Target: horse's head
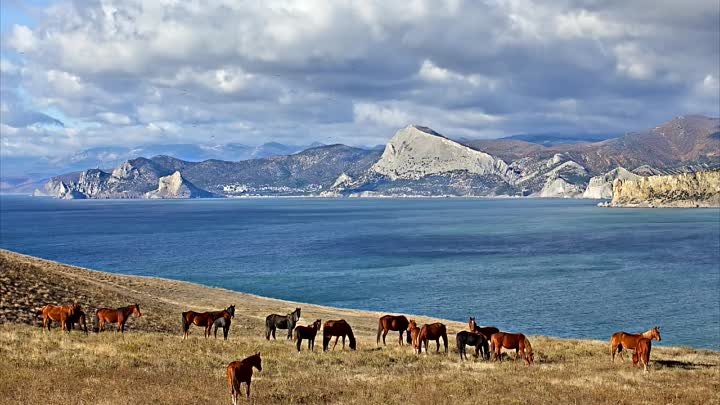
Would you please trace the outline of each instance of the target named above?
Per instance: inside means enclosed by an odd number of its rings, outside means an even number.
[[[476,326],[476,322],[474,317],[470,317],[468,322],[468,326],[470,331],[474,331]]]
[[[657,341],[661,341],[660,329],[659,326],[655,326],[652,330],[651,328],[651,339],[657,339]]]
[[[80,304],[76,303],[74,303],[71,305],[70,312],[71,314],[75,314],[78,313],[82,311]]]
[[[235,306],[234,305],[230,305],[226,310],[230,315],[232,317],[234,317],[235,310]]]
[[[312,326],[315,330],[319,330],[321,326],[321,319],[317,319],[312,325]]]
[[[526,357],[527,363],[528,366],[533,364],[534,360],[534,354],[531,350],[529,353],[527,353],[525,357]]]
[[[415,320],[413,319],[409,320],[407,331],[411,331],[418,328]]]
[[[140,311],[139,304],[138,305],[137,303],[132,306],[132,313],[138,317],[141,317],[142,315]]]
[[[295,316],[295,320],[299,320],[301,316],[301,308],[297,307],[294,312]]]
[[[261,360],[260,352],[257,352],[257,353],[249,358],[250,361],[252,366],[256,368],[258,371],[262,371],[262,358]]]

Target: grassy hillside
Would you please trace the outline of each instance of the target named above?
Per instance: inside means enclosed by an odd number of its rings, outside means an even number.
[[[396,404],[492,403],[523,404],[578,403],[655,404],[664,403],[703,404],[720,402],[720,352],[653,346],[651,372],[645,375],[627,363],[610,364],[607,342],[565,340],[532,336],[536,364],[529,368],[515,367],[508,361],[500,363],[477,361],[461,362],[455,350],[454,334],[466,325],[447,321],[450,334],[450,354],[414,355],[409,347],[397,347],[396,334],[388,335],[388,346],[376,347],[375,340],[378,314],[301,304],[303,314],[300,324],[309,324],[315,319],[347,319],[358,334],[358,351],[320,352],[320,338],[315,353],[295,351],[293,344],[282,339],[268,342],[264,338],[264,317],[270,312],[287,313],[297,304],[179,282],[151,278],[129,277],[91,271],[0,251],[0,380],[0,396],[5,404],[65,404],[72,403],[95,404],[227,404],[230,400],[224,377],[226,363],[261,351],[264,370],[253,379],[253,402],[260,404],[296,403],[305,404]],[[76,298],[88,312],[100,306],[118,306],[138,302],[144,316],[130,319],[127,333],[67,334],[56,328],[49,333],[27,324],[43,303],[66,303]],[[190,339],[183,342],[180,331],[180,312],[187,309],[200,310],[220,309],[235,303],[236,314],[228,342],[202,338],[202,331],[193,326]],[[427,318],[418,317],[418,322],[428,322]]]

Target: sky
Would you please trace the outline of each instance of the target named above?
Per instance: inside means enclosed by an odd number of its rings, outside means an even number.
[[[396,130],[410,124],[424,125],[453,138],[491,138],[523,133],[618,134],[650,127],[684,114],[720,115],[720,3],[716,0],[584,0],[543,2],[523,0],[448,1],[432,0],[355,0],[201,1],[151,0],[2,1],[0,13],[0,156],[60,156],[93,147],[163,143],[217,144],[235,142],[252,145],[272,141],[298,145],[314,142],[368,145],[384,144]]]

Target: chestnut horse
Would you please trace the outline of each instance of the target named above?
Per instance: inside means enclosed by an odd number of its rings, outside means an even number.
[[[95,314],[95,332],[104,331],[106,323],[117,323],[117,331],[124,333],[125,324],[133,313],[136,317],[142,317],[138,304],[134,304],[128,306],[115,309],[105,308],[98,309]]]
[[[494,359],[500,361],[501,361],[501,351],[503,347],[510,350],[515,350],[514,364],[517,364],[518,356],[518,351],[522,359],[526,366],[530,366],[534,360],[533,350],[529,340],[521,333],[516,334],[503,332],[499,332],[491,335],[491,348],[494,352]]]
[[[238,397],[241,391],[241,383],[246,383],[246,395],[248,399],[250,396],[250,386],[254,366],[260,373],[262,369],[260,353],[259,352],[240,361],[234,361],[229,364],[226,369],[227,379],[228,386],[230,390],[233,405],[238,405]]]
[[[56,321],[60,322],[61,330],[70,332],[70,320],[74,318],[79,311],[82,311],[80,305],[76,303],[70,304],[72,305],[58,306],[49,304],[44,306],[41,311],[38,312],[37,315],[42,315],[43,321],[43,328],[47,328],[48,332],[50,329],[51,321]]]
[[[660,328],[657,326],[641,334],[633,334],[622,332],[617,332],[612,335],[611,340],[611,361],[614,362],[616,351],[624,363],[623,349],[635,350],[637,342],[640,338],[655,339],[661,342]]]
[[[420,331],[417,337],[419,348],[418,353],[422,352],[422,345],[424,344],[426,353],[428,350],[428,341],[433,339],[436,343],[436,352],[439,352],[440,344],[440,339],[442,337],[446,354],[448,351],[448,342],[446,326],[441,323],[424,324],[420,329]]]
[[[314,343],[317,333],[321,326],[321,320],[317,319],[312,325],[304,326],[297,326],[294,331],[294,338],[296,342],[297,352],[301,351],[301,345],[303,339],[308,339],[308,349],[314,352]]]
[[[498,333],[499,329],[495,327],[490,326],[484,327],[480,327],[477,325],[474,317],[470,317],[468,325],[470,331],[473,332],[481,333],[485,336],[488,341],[494,333]]]
[[[407,332],[407,336],[409,336],[415,353],[420,354],[421,350],[421,343],[418,338],[419,336],[420,329],[417,325],[415,320],[410,320],[408,325]]]
[[[235,307],[231,304],[227,309],[219,311],[204,312],[200,313],[192,311],[182,312],[181,322],[184,335],[183,339],[188,337],[191,324],[204,327],[204,337],[208,338],[211,334],[212,327],[215,321],[222,317],[230,316],[230,318],[234,317]]]
[[[344,350],[345,344],[345,337],[347,336],[349,340],[349,346],[352,351],[356,350],[356,341],[352,330],[350,326],[346,321],[341,319],[342,320],[331,320],[326,322],[323,327],[323,351],[327,351],[331,339],[334,335],[335,341],[332,350],[336,347],[339,338],[342,337],[342,347]]]
[[[636,348],[634,352],[632,357],[633,367],[637,366],[639,362],[643,365],[645,374],[648,370],[647,368],[649,364],[651,348],[651,339],[645,338],[639,338],[636,344]]]
[[[403,346],[403,333],[407,330],[409,323],[407,318],[401,315],[397,316],[393,315],[384,315],[379,320],[376,345],[379,344],[381,333],[384,346],[386,344],[385,339],[389,331],[399,331],[399,344]],[[411,338],[409,333],[406,335],[407,339],[407,343],[411,343]]]

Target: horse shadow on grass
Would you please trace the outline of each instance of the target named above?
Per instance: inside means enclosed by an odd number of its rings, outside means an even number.
[[[714,368],[719,366],[717,364],[697,363],[687,361],[667,360],[654,360],[653,363],[660,366],[670,368],[677,368],[689,370],[701,369]]]

